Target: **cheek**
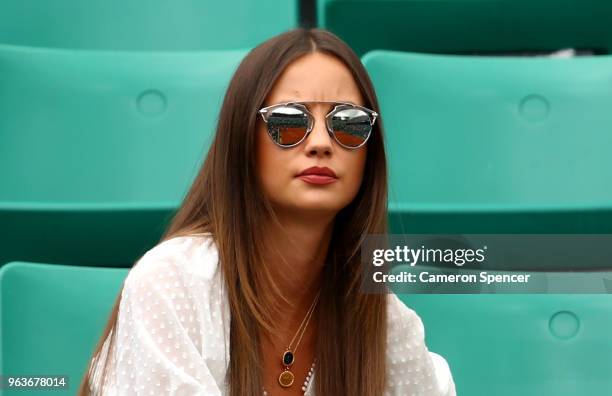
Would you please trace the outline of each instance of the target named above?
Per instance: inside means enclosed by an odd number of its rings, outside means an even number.
[[[280,180],[279,170],[284,169],[278,167],[278,163],[283,163],[282,154],[270,139],[265,128],[260,126],[257,131],[256,144],[256,148],[257,156],[256,160],[257,164],[257,175],[260,183],[265,193],[269,196],[271,192],[275,191],[276,185]]]
[[[271,151],[264,139],[265,137],[265,131],[261,126],[257,128],[256,143],[256,150],[257,174],[260,181],[265,187],[267,177],[265,177],[269,174],[268,169],[270,166]]]
[[[354,153],[350,153],[349,157],[345,159],[347,166],[347,193],[351,196],[351,200],[357,193],[361,185],[363,177],[367,155],[367,146],[365,146],[358,151]]]

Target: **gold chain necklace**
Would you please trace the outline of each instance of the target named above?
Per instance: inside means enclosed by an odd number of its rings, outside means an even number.
[[[285,388],[289,387],[293,384],[295,376],[289,368],[295,362],[295,354],[297,351],[298,347],[307,327],[314,310],[314,308],[319,299],[320,291],[319,290],[298,329],[296,333],[293,337],[282,357],[282,363],[285,368],[278,378],[278,381],[281,386]],[[292,347],[294,341],[299,332],[300,335],[294,349]]]

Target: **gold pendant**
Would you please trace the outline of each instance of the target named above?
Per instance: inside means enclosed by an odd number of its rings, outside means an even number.
[[[278,379],[279,383],[282,387],[289,387],[293,384],[294,380],[294,374],[290,371],[286,369],[280,374]]]

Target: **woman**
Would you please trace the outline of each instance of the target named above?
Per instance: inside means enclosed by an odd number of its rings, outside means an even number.
[[[353,51],[338,38],[326,30],[300,28],[278,35],[252,50],[240,64],[230,83],[220,113],[216,134],[205,162],[161,242],[143,256],[131,270],[81,386],[80,394],[149,394],[258,396],[263,395],[455,395],[454,385],[446,360],[426,349],[421,319],[393,294],[366,294],[361,292],[360,245],[366,235],[386,233],[387,178],[382,125],[378,116],[378,104],[369,76]]]

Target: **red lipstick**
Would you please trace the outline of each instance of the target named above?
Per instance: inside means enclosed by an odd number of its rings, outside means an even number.
[[[329,184],[335,182],[337,179],[335,172],[331,169],[327,167],[319,167],[316,166],[305,169],[296,176],[306,182],[311,184],[315,184],[320,185]]]

